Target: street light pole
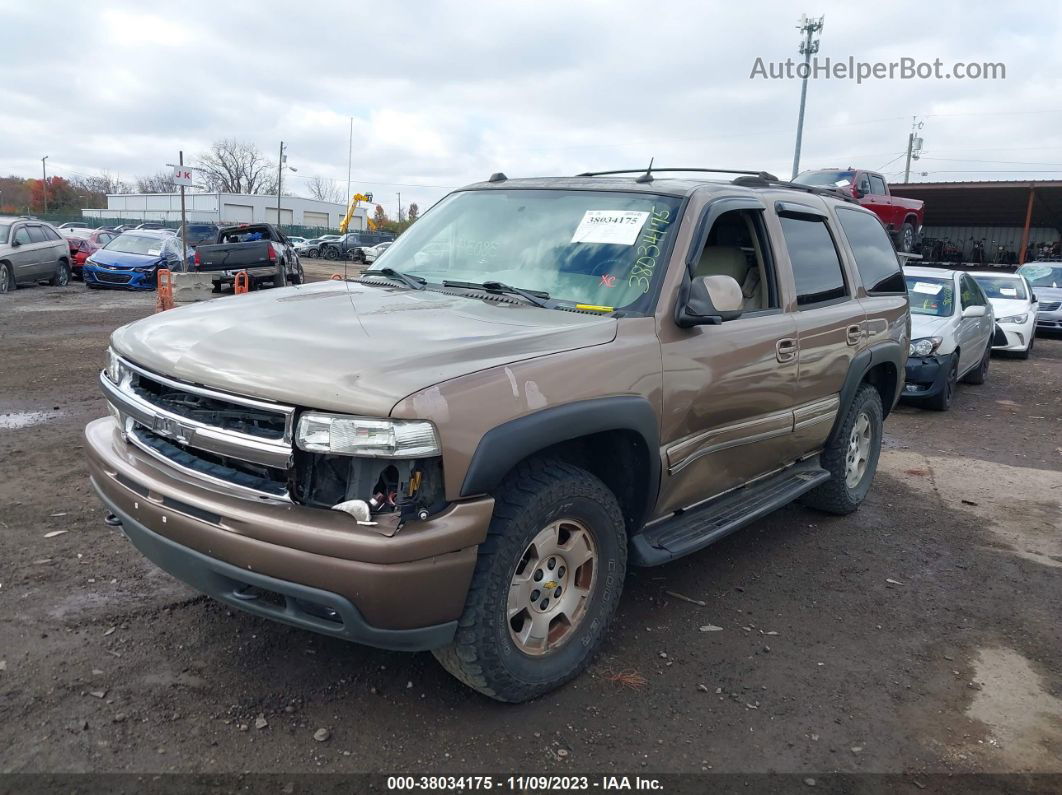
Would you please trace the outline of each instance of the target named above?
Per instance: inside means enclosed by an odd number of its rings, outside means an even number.
[[[397,220],[400,225],[402,221],[402,210],[401,193],[397,191],[398,207],[398,215]]]
[[[810,71],[810,57],[819,51],[819,40],[812,37],[823,29],[824,16],[814,19],[803,15],[798,28],[803,34],[799,50],[800,54],[804,55],[804,73],[802,83],[795,148],[791,179],[795,178],[799,172],[799,166],[802,142],[802,132],[804,120],[808,78]]]
[[[42,159],[42,176],[43,204],[43,209],[42,214],[47,214],[47,186],[46,161],[49,156],[44,156]]]
[[[280,230],[281,220],[281,188],[285,157],[284,153],[285,145],[281,140],[278,164],[277,208],[277,229]],[[285,265],[282,259],[278,257],[276,269],[277,269],[274,285],[277,288],[285,286],[286,280],[286,272]]]

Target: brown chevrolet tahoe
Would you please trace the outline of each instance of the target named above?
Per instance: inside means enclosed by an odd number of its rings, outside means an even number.
[[[618,605],[627,567],[660,565],[698,550],[793,500],[837,515],[855,511],[872,486],[886,417],[901,391],[909,338],[908,298],[897,257],[878,219],[855,203],[761,173],[675,174],[662,171],[511,180],[500,174],[451,194],[420,219],[364,275],[205,302],[151,316],[114,331],[100,383],[112,415],[86,427],[92,484],[131,542],[159,567],[231,606],[309,630],[391,650],[430,650],[459,680],[501,701],[526,701],[577,676],[596,653]]]

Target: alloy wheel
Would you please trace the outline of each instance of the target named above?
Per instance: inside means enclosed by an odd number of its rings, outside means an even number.
[[[598,551],[593,536],[586,526],[576,520],[562,519],[550,524],[536,535],[527,547],[512,576],[507,602],[507,619],[512,640],[521,651],[531,656],[539,656],[553,652],[570,638],[585,616],[597,574]]]
[[[871,450],[872,438],[872,427],[870,419],[866,412],[861,412],[856,419],[851,432],[846,457],[845,482],[849,489],[855,489],[862,480],[866,472]]]
[[[11,278],[9,270],[9,266],[5,263],[0,263],[0,294],[5,294],[9,292],[11,285]]]

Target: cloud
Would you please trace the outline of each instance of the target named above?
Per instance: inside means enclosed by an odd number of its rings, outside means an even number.
[[[297,4],[187,2],[164,13],[128,0],[96,4],[57,2],[46,6],[0,0],[0,28],[8,32],[0,58],[0,172],[35,176],[45,153],[56,173],[152,174],[184,150],[187,159],[225,136],[253,141],[270,157],[283,139],[300,177],[319,175],[346,185],[350,117],[353,188],[373,191],[392,206],[396,191],[425,207],[453,187],[502,170],[513,176],[574,173],[591,168],[641,167],[653,156],[662,165],[761,168],[789,175],[800,82],[749,80],[754,59],[797,59],[796,8],[787,3],[629,2],[413,2],[363,9],[313,1]],[[897,173],[913,115],[924,119],[925,158],[917,162],[917,179],[1057,177],[1062,169],[1062,103],[1056,100],[1061,53],[1059,5],[1042,1],[1007,10],[952,1],[927,5],[899,0],[877,11],[849,3],[821,2],[815,11],[826,16],[819,57],[1005,62],[1006,81],[810,81],[802,163],[808,167],[855,164]]]

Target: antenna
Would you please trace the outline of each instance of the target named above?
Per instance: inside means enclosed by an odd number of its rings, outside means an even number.
[[[639,176],[635,181],[638,183],[648,183],[653,181],[652,173],[652,166],[655,158],[651,156],[650,162],[645,173]]]

